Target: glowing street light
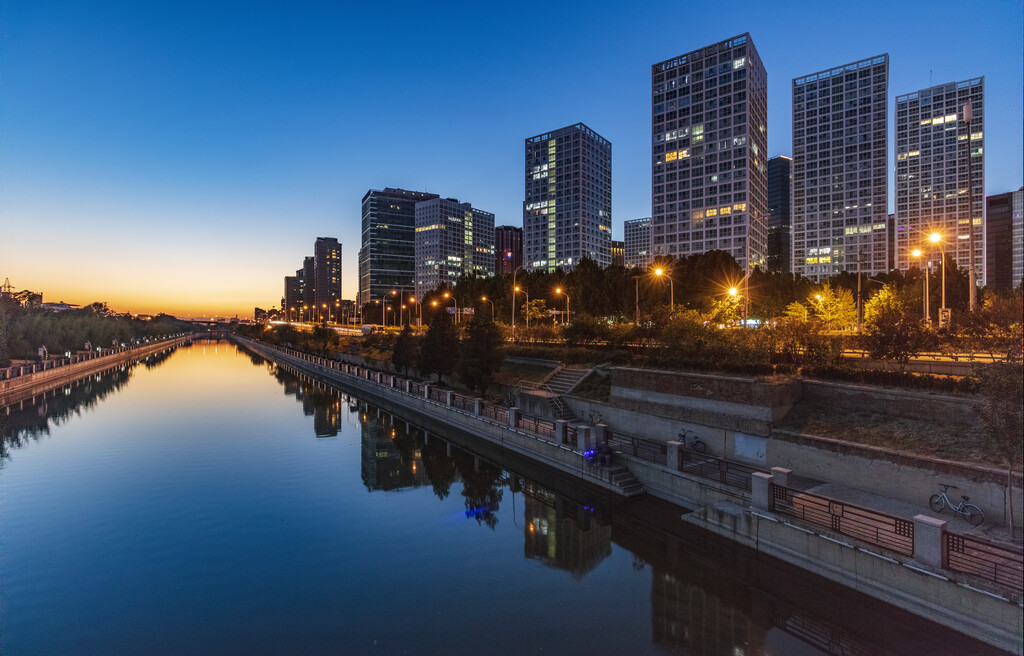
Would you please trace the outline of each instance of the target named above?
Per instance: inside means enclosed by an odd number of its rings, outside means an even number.
[[[492,300],[490,300],[485,296],[481,297],[481,301],[489,302],[491,306],[492,314],[491,318],[493,324],[494,318],[494,304]]]
[[[455,310],[455,322],[459,324],[459,312],[458,308],[457,301],[449,292],[445,292],[443,295],[445,299],[450,298],[453,302]]]
[[[529,308],[529,296],[527,291],[518,287],[514,287],[513,294],[513,311],[514,313],[515,301],[515,295],[520,292],[524,293],[526,297],[526,304]],[[526,314],[526,320],[527,328],[529,328],[529,311]],[[514,314],[513,319],[514,321]]]
[[[654,274],[659,277],[663,276],[669,280],[670,284],[670,311],[674,313],[674,282],[672,278],[666,271],[659,267],[654,270]]]
[[[570,314],[570,307],[569,303],[570,303],[569,295],[560,288],[556,288],[555,293],[558,294],[564,295],[566,299],[566,312],[567,318],[565,323],[568,324],[568,318]]]
[[[942,234],[935,232],[929,235],[928,240],[934,244],[938,244],[940,249],[940,253],[942,260],[941,297],[941,308],[940,312],[944,313],[946,306],[946,302],[945,293],[946,289],[945,280],[945,264],[944,243],[942,239]]]

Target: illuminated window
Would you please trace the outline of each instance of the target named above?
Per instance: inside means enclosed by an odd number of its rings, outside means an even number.
[[[740,212],[745,212],[746,210],[746,203],[737,203],[739,204],[734,204],[732,207],[733,211]]]
[[[982,138],[983,134],[982,132],[977,132],[975,133],[971,133],[970,137],[972,141],[973,140],[977,140]]]
[[[718,212],[719,211],[715,208],[709,208],[708,210],[707,208],[705,215],[708,217],[712,217],[717,216]]]
[[[695,210],[691,212],[691,219],[703,219],[704,217],[704,212],[701,210]]]
[[[677,160],[677,153],[676,151],[672,151],[665,154],[665,161],[668,162]]]
[[[731,214],[731,210],[730,206],[726,206],[719,208],[719,214],[722,215],[727,215]]]
[[[739,69],[745,66],[745,57],[741,57],[733,61],[733,69]]]

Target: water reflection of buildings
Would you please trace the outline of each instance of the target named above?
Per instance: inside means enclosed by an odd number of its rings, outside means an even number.
[[[361,424],[361,468],[362,480],[368,490],[394,490],[431,484],[422,460],[422,452],[414,437],[405,432],[406,423],[396,424],[389,416],[379,417],[364,413]]]
[[[332,388],[321,383],[305,381],[291,376],[287,376],[281,380],[286,395],[295,397],[302,405],[304,415],[313,417],[314,434],[318,437],[332,437],[337,436],[341,428],[342,418],[340,394]]]
[[[762,654],[766,628],[752,621],[745,611],[696,584],[686,581],[663,569],[654,568],[652,574],[652,631],[654,643],[678,652],[692,655],[747,654]]]
[[[525,501],[524,554],[526,558],[539,560],[550,566],[570,572],[578,580],[611,554],[611,525],[601,523],[588,509],[529,481],[524,481],[522,485],[523,496]]]

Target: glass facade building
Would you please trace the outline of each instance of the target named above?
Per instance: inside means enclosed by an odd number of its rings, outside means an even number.
[[[744,267],[761,263],[766,255],[767,227],[766,204],[767,182],[767,74],[749,34],[744,34],[659,63],[652,65],[652,255],[680,257],[716,249],[728,252]]]
[[[569,272],[586,256],[603,268],[611,265],[611,155],[611,143],[582,123],[577,124],[528,138],[525,142],[525,199],[523,205],[524,266],[529,270],[554,271],[559,268]]]
[[[386,188],[382,190],[369,190],[362,199],[362,223],[361,246],[358,258],[359,290],[358,305],[363,305],[388,298],[392,290],[403,288],[413,290],[415,249],[414,242],[415,218],[415,206],[418,202],[440,197],[436,194],[393,188]]]
[[[415,294],[418,301],[422,301],[424,294],[439,287],[442,283],[452,287],[461,275],[490,276],[494,275],[494,215],[452,198],[435,198],[415,204]]]
[[[945,252],[953,256],[958,266],[966,269],[971,261],[969,225],[974,218],[974,265],[978,283],[985,285],[984,104],[984,77],[939,85],[897,97],[895,126],[896,222],[895,266],[903,271],[914,265],[913,250],[925,246],[934,253],[933,260],[940,261],[939,248],[925,242],[928,234],[940,233]],[[969,102],[973,105],[973,119],[969,126],[963,120],[963,106]],[[968,149],[971,157],[971,182],[968,182]],[[973,194],[973,210],[969,208],[969,183]]]
[[[652,234],[651,227],[652,217],[625,220],[624,224],[624,265],[628,268],[645,268],[652,263],[651,239]]]
[[[791,194],[792,184],[792,159],[784,156],[778,156],[768,160],[767,189],[768,219],[767,268],[770,272],[791,273],[792,225]]]
[[[888,54],[878,56],[827,69],[792,80],[793,126],[792,203],[793,223],[792,272],[819,282],[844,270],[856,271],[860,259],[863,272],[872,276],[889,270],[887,135]]]

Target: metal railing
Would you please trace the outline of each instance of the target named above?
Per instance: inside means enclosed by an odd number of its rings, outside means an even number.
[[[953,533],[945,533],[945,555],[946,567],[950,570],[975,576],[1015,591],[1019,595],[1024,593],[1024,549],[1011,545],[994,543],[972,536]]]
[[[870,510],[833,499],[772,484],[771,510],[798,518],[808,523],[824,527],[841,534],[908,556],[913,556],[914,534],[913,521]]]
[[[578,443],[577,427],[574,425],[567,424],[565,428],[565,432],[563,440],[564,444],[576,446]]]
[[[743,489],[749,492],[751,488],[751,475],[762,470],[738,463],[680,448],[677,466],[678,471]]]
[[[612,448],[623,453],[658,464],[667,466],[667,443],[636,437],[614,435],[610,429],[606,429],[606,439]]]
[[[517,417],[517,427],[544,436],[554,436],[555,425],[553,421],[543,419],[535,417],[521,415]]]
[[[467,412],[473,412],[475,403],[473,398],[467,397],[463,395],[453,394],[451,406]]]

